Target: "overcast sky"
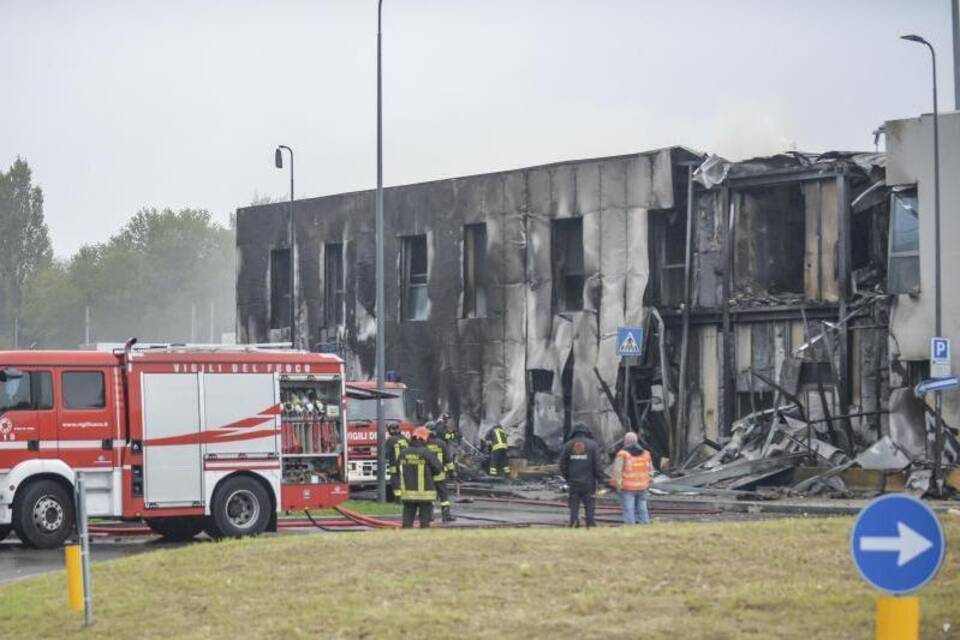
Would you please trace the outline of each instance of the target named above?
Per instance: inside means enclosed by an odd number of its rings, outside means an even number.
[[[681,144],[735,158],[784,150],[872,149],[872,131],[884,120],[930,112],[929,58],[924,48],[896,38],[909,31],[925,35],[940,52],[941,109],[952,108],[950,0],[384,0],[384,71],[385,183],[390,185]],[[105,240],[141,207],[206,207],[221,221],[258,194],[286,198],[288,174],[273,167],[273,147],[283,143],[295,148],[298,198],[375,186],[375,0],[229,0],[100,1],[0,0],[0,163],[5,169],[19,154],[27,159],[46,195],[45,210],[56,253],[67,257],[82,244]]]

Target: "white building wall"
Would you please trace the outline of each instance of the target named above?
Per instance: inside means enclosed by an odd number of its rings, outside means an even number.
[[[918,296],[897,295],[891,313],[891,358],[901,360],[926,360],[929,356],[929,343],[934,331],[935,296],[934,291],[935,271],[933,126],[932,115],[886,122],[887,184],[891,186],[917,184],[918,194],[921,290]],[[953,346],[953,373],[960,374],[960,221],[960,112],[940,113],[939,125],[940,153],[940,205],[942,296],[942,333],[951,339]],[[944,418],[948,425],[960,428],[960,392],[946,392],[944,396]]]

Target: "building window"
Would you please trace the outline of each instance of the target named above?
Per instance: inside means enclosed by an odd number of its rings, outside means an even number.
[[[551,258],[553,266],[553,293],[552,297],[554,312],[574,311],[583,309],[584,268],[582,222],[581,218],[554,219],[551,224]]]
[[[278,329],[290,326],[290,253],[288,249],[276,249],[271,252],[270,261],[270,325],[272,329]]]
[[[486,317],[486,224],[478,224],[464,225],[463,231],[463,318],[469,318]]]
[[[401,303],[402,309],[402,317],[406,320],[426,320],[428,311],[428,294],[427,290],[428,274],[428,263],[426,235],[401,237],[402,243],[401,260],[402,264],[403,294]]]
[[[93,372],[63,372],[62,380],[63,406],[68,409],[89,409],[105,407],[105,392],[104,377],[102,372],[97,371]]]
[[[325,325],[329,327],[343,325],[344,293],[343,245],[338,243],[327,243],[324,248],[324,301]]]
[[[788,184],[755,188],[735,192],[736,226],[734,233],[734,272],[736,293],[746,297],[790,294],[805,295],[804,268],[805,263],[806,205],[802,183],[793,182]]]
[[[917,192],[915,188],[893,192],[892,197],[892,208],[889,250],[888,281],[888,293],[895,294],[919,293],[920,287],[919,240],[919,225]]]
[[[657,251],[659,277],[660,303],[664,306],[671,307],[678,306],[683,302],[686,249],[686,217],[678,211],[667,212],[655,216],[656,236],[659,240]]]

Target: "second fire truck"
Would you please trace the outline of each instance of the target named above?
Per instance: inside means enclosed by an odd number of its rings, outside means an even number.
[[[347,440],[349,453],[348,480],[351,486],[358,487],[375,484],[377,480],[377,432],[376,381],[349,381],[347,389],[368,392],[370,397],[351,397],[349,419],[347,429]],[[424,415],[423,403],[417,397],[416,392],[398,380],[394,374],[384,384],[384,419],[386,424],[394,423],[399,425],[401,432],[409,438],[416,425],[422,423]]]

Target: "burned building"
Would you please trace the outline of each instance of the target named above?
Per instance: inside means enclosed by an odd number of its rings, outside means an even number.
[[[568,162],[385,189],[386,364],[420,392],[431,412],[449,411],[468,438],[502,421],[517,452],[556,451],[573,422],[584,422],[609,443],[617,441],[624,429],[597,378],[614,386],[620,365],[615,346],[617,326],[643,322],[650,261],[649,224],[651,219],[682,217],[686,199],[688,163],[699,163],[703,157],[678,146],[646,153]],[[288,203],[275,203],[237,210],[238,279],[238,338],[245,343],[289,338],[289,269],[295,268],[297,334],[308,348],[342,352],[354,379],[374,376],[375,310],[374,191],[363,191],[297,201],[294,211],[296,247],[293,261],[287,237]]]
[[[929,214],[929,168],[922,164],[924,120],[887,123],[892,170],[883,153],[790,153],[733,163],[678,147],[637,154],[561,163],[386,189],[386,364],[420,392],[432,413],[451,412],[469,439],[502,421],[517,454],[551,456],[575,422],[584,422],[612,449],[627,428],[639,431],[660,464],[665,457],[681,470],[721,449],[720,460],[749,433],[759,451],[794,452],[803,445],[807,460],[852,460],[857,453],[888,435],[916,460],[929,459],[929,407],[912,394],[912,386],[929,374],[922,348],[931,336],[931,274]],[[295,208],[296,250],[291,261],[287,235],[288,205],[283,202],[238,210],[238,335],[245,342],[289,339],[289,269],[294,268],[298,294],[295,322],[304,347],[341,352],[354,379],[374,374],[374,191],[364,191],[298,201]],[[645,330],[642,356],[617,358],[617,327],[641,324]],[[945,129],[960,148],[960,114]],[[948,458],[960,449],[952,432],[947,437]],[[957,418],[956,401],[946,411],[948,425]],[[954,185],[945,191],[947,207],[956,202]],[[956,319],[947,320],[948,336],[956,333]]]
[[[736,421],[784,406],[796,408],[798,417],[811,423],[816,437],[851,456],[859,443],[876,441],[885,430],[888,389],[887,332],[889,304],[883,289],[886,267],[889,203],[884,185],[883,154],[832,153],[820,154],[791,153],[735,163],[712,156],[693,173],[685,215],[651,216],[651,284],[647,302],[663,321],[653,328],[661,348],[648,350],[644,365],[634,369],[632,386],[642,404],[645,389],[663,387],[666,411],[646,414],[662,450],[682,459],[701,442],[726,442]],[[645,408],[640,404],[633,409],[632,420],[640,420]]]

